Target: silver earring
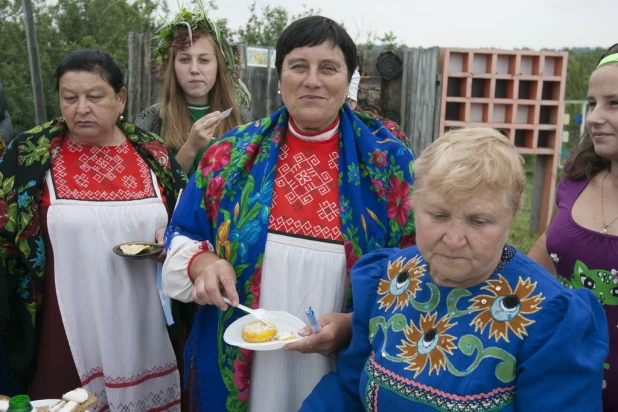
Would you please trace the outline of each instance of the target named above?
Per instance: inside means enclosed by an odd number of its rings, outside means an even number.
[[[280,89],[278,89],[277,94],[280,95],[281,95],[281,93]]]

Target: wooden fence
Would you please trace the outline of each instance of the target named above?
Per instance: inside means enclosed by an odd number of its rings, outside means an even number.
[[[128,92],[127,111],[127,117],[129,121],[134,121],[138,114],[149,106],[157,101],[159,97],[160,86],[152,75],[151,69],[152,52],[157,43],[152,38],[152,33],[140,33],[130,32],[128,38],[129,59],[127,71],[125,75]]]
[[[437,72],[438,48],[429,49],[411,49],[388,54],[391,58],[388,64],[380,66],[383,72],[397,70],[397,65],[401,66],[398,75],[391,78],[385,78],[378,67],[378,59],[385,54],[379,51],[360,51],[359,56],[359,69],[362,75],[358,96],[359,105],[366,111],[386,117],[397,122],[408,137],[410,146],[417,155],[436,138],[439,123],[441,86],[440,76]],[[283,103],[278,93],[278,79],[274,63],[275,50],[271,48],[255,47],[242,45],[241,50],[241,79],[246,85],[252,96],[251,112],[255,118],[266,117],[281,107]],[[128,97],[127,117],[131,121],[135,119],[139,113],[158,100],[160,88],[151,75],[151,63],[153,44],[151,33],[129,33],[129,64],[127,73]],[[247,47],[254,53],[249,56],[262,55],[266,57],[261,62],[247,61]]]
[[[278,94],[278,78],[274,64],[275,50],[272,48],[254,47],[241,45],[240,62],[241,67],[240,76],[252,96],[251,112],[256,119],[268,116],[280,108],[284,104]],[[248,47],[252,51],[251,55],[256,56],[266,56],[258,62],[247,62],[247,51]],[[261,65],[266,63],[266,67]]]
[[[441,108],[443,95],[442,74],[438,69],[440,49],[434,48],[388,52],[373,50],[359,51],[359,70],[361,74],[358,96],[358,103],[363,110],[388,118],[398,123],[407,136],[409,146],[417,156],[439,135],[442,116]],[[252,114],[256,119],[268,116],[283,105],[278,93],[278,79],[274,65],[275,49],[249,46],[242,45],[241,50],[241,78],[252,95]],[[129,33],[129,63],[127,79],[129,95],[128,108],[128,119],[133,120],[142,111],[158,99],[160,86],[152,80],[150,60],[153,46],[150,33]],[[553,166],[540,157],[536,163],[534,179],[535,197],[531,209],[530,230],[543,232],[551,209],[554,185],[546,178],[552,174],[546,171]]]
[[[429,49],[410,49],[398,52],[360,51],[360,57],[361,85],[359,89],[359,105],[364,108],[375,108],[376,113],[398,123],[407,136],[410,147],[417,156],[438,136],[438,130],[440,114],[441,83],[437,68],[439,49],[434,47]],[[398,73],[398,65],[401,65],[401,75],[389,79],[390,75]]]

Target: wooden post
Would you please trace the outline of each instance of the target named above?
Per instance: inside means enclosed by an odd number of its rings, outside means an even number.
[[[438,138],[440,134],[440,117],[441,119],[440,113],[442,94],[442,88],[444,87],[442,74],[436,74],[436,91],[434,111],[433,137],[434,140]],[[422,153],[415,153],[416,156],[420,156]]]
[[[529,230],[532,232],[538,232],[541,227],[541,219],[543,200],[544,182],[548,161],[548,156],[536,155],[535,168],[533,178],[533,187],[531,197]]]
[[[408,138],[410,146],[417,157],[437,136],[435,113],[439,113],[438,96],[437,69],[438,51],[437,47],[428,49],[409,49],[404,52],[404,61],[401,104],[402,122],[401,126]]]
[[[266,107],[268,112],[270,112],[272,103],[272,96],[270,92],[272,86],[273,68],[270,67],[271,57],[277,52],[273,49],[269,48],[268,53],[268,65],[267,69],[266,90]]]
[[[535,167],[531,199],[529,228],[531,232],[543,233],[549,224],[555,203],[554,196],[556,184],[557,171],[557,167],[559,159],[559,153],[552,155],[536,155]]]
[[[153,79],[151,71],[152,50],[153,46],[152,37],[152,33],[141,33],[129,32],[128,39],[128,47],[129,53],[128,68],[126,76],[127,80],[128,97],[127,108],[127,120],[134,121],[137,116],[156,101],[158,96],[156,84]]]
[[[31,84],[33,95],[35,114],[35,124],[41,124],[47,122],[45,106],[45,100],[39,58],[38,46],[36,34],[36,27],[34,21],[31,0],[22,0],[22,4],[24,17],[24,23],[29,59],[29,65],[31,77]]]
[[[140,68],[139,61],[140,56],[139,55],[138,47],[136,47],[136,38],[140,34],[133,32],[129,32],[128,37],[128,47],[129,53],[127,75],[127,120],[133,122],[139,113],[137,110],[139,105],[136,98],[139,92],[142,83],[138,81]]]

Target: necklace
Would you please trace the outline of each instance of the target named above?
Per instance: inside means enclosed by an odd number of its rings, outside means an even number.
[[[606,234],[607,232],[607,228],[613,224],[618,218],[618,215],[608,223],[607,224],[605,223],[604,214],[604,182],[607,176],[608,174],[609,176],[609,170],[604,177],[602,181],[601,194],[601,206],[602,222],[603,228],[601,232],[602,233]]]

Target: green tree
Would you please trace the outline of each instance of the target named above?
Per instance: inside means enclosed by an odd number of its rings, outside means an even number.
[[[234,33],[236,41],[242,44],[271,47],[275,47],[278,39],[280,35],[288,24],[303,17],[319,14],[321,10],[308,9],[303,5],[304,10],[300,13],[295,15],[290,13],[284,8],[280,6],[272,7],[267,5],[262,8],[262,14],[258,15],[256,3],[255,0],[249,7],[251,14],[249,19],[245,26],[240,28]]]
[[[403,50],[407,48],[407,45],[404,43],[399,43],[395,34],[391,31],[387,33],[385,33],[382,37],[378,37],[377,40],[381,42],[384,46],[383,50],[390,51]]]
[[[598,47],[594,49],[566,49],[569,53],[567,69],[567,75],[565,91],[565,100],[587,100],[587,94],[589,77],[596,67],[601,56],[606,50]],[[566,105],[565,112],[570,115],[571,122],[563,128],[570,133],[572,137],[565,147],[570,148],[576,143],[579,136],[580,126],[575,123],[575,119],[577,115],[581,114],[581,105],[576,104],[572,105]]]
[[[601,56],[606,50],[601,48],[596,49],[584,50],[580,51],[576,50],[568,50],[569,54],[567,70],[567,78],[565,96],[565,100],[585,100],[587,95],[588,83],[590,75],[594,70]]]
[[[142,32],[154,31],[156,11],[167,13],[166,5],[161,6],[155,0],[119,0],[112,2],[105,0],[63,0],[56,3],[49,3],[44,0],[33,0],[33,7],[45,94],[47,117],[52,118],[60,115],[55,88],[55,69],[61,58],[71,50],[78,48],[100,48],[108,52],[126,73],[128,62],[128,35],[129,31]],[[29,66],[20,0],[0,0],[0,18],[3,22],[0,26],[0,48],[2,55],[0,62],[0,79],[3,83],[7,100],[7,105],[17,133],[28,129],[34,126],[33,100],[30,83]]]
[[[363,50],[372,50],[377,47],[381,48],[382,50],[389,51],[405,50],[409,47],[403,42],[398,42],[397,36],[391,31],[386,33],[379,37],[375,32],[368,32],[365,43],[359,44],[357,45],[358,49]]]

